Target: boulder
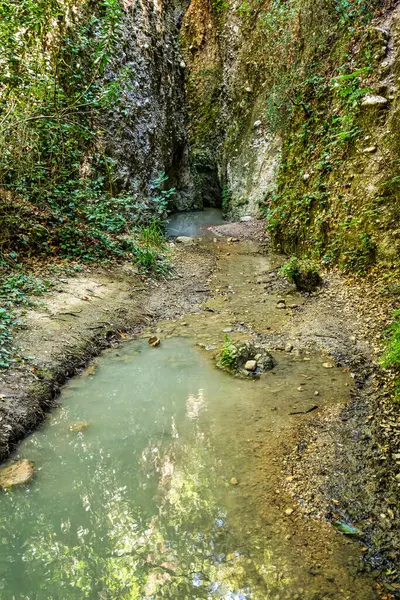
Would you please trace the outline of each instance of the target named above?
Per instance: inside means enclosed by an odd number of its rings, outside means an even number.
[[[232,362],[228,367],[221,364],[219,359],[217,363],[218,367],[238,376],[246,378],[262,374],[274,368],[275,362],[271,354],[266,349],[252,341],[249,341],[235,345],[231,345]]]
[[[10,466],[6,467],[0,469],[0,488],[7,489],[28,483],[32,479],[34,472],[34,465],[32,461],[25,459],[17,461]]]

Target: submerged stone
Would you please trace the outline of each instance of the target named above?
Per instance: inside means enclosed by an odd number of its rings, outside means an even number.
[[[23,459],[16,462],[10,466],[0,469],[0,487],[4,489],[9,489],[16,486],[26,484],[32,479],[34,472],[34,466],[33,462],[27,459]]]
[[[81,432],[88,428],[89,424],[87,421],[80,421],[73,423],[69,426],[69,430],[72,432],[76,433]]]

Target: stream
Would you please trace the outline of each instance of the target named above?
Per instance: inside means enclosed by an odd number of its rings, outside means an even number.
[[[234,341],[250,339],[251,335],[279,327],[288,316],[275,308],[278,296],[268,294],[254,281],[267,275],[283,257],[260,255],[252,242],[230,244],[219,242],[219,266],[209,285],[213,292],[204,304],[208,309],[158,323],[115,349],[106,350],[90,367],[63,387],[58,406],[42,426],[21,444],[12,458],[28,458],[35,463],[35,477],[30,484],[1,493],[0,507],[0,599],[5,600],[133,599],[308,600],[376,599],[375,583],[363,575],[359,544],[335,532],[331,526],[300,516],[298,508],[280,485],[276,461],[282,441],[295,444],[291,434],[299,419],[310,418],[298,414],[316,404],[320,407],[331,402],[346,403],[353,383],[349,374],[339,367],[325,368],[326,354],[273,351],[276,367],[256,379],[238,379],[215,367],[215,356],[228,332]],[[195,226],[188,215],[175,218],[170,226],[171,235],[198,235],[202,227],[222,220],[219,212],[197,216]],[[162,339],[159,347],[150,347],[147,340],[154,333]],[[293,293],[292,301],[301,302],[301,297]]]

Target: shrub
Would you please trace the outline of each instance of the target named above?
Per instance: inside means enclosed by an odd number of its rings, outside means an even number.
[[[299,259],[293,255],[289,261],[280,268],[280,274],[287,277],[291,281],[295,283],[296,287],[299,291],[303,291],[312,292],[319,286],[322,284],[322,279],[318,272],[317,265],[312,261],[305,259]]]

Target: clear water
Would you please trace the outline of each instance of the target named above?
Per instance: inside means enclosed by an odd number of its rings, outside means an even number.
[[[167,233],[169,237],[186,236],[192,237],[199,236],[203,236],[207,234],[207,227],[214,225],[219,225],[227,222],[222,218],[222,210],[215,208],[207,208],[201,211],[194,211],[182,213],[177,213],[171,216],[167,226]]]
[[[128,342],[117,351],[106,352],[98,361],[97,372],[88,371],[64,388],[59,407],[40,429],[21,444],[17,457],[34,460],[37,475],[28,486],[2,493],[0,501],[0,598],[34,600],[105,599],[211,599],[248,600],[376,598],[368,581],[347,576],[348,561],[353,559],[352,549],[343,542],[337,550],[326,533],[319,547],[316,539],[313,557],[324,565],[320,574],[310,573],[304,548],[311,534],[306,532],[303,538],[291,538],[291,520],[282,516],[285,505],[279,509],[268,505],[268,472],[274,456],[274,447],[293,403],[293,389],[288,383],[289,368],[294,378],[304,372],[305,365],[290,355],[260,382],[240,381],[216,369],[204,351],[196,348],[190,339],[171,338],[154,350],[144,341]],[[306,364],[309,373],[324,371],[326,393],[333,393],[347,375],[333,375],[312,362]],[[71,433],[70,424],[84,420],[90,425],[81,433]],[[237,478],[239,485],[232,485],[231,478]]]

